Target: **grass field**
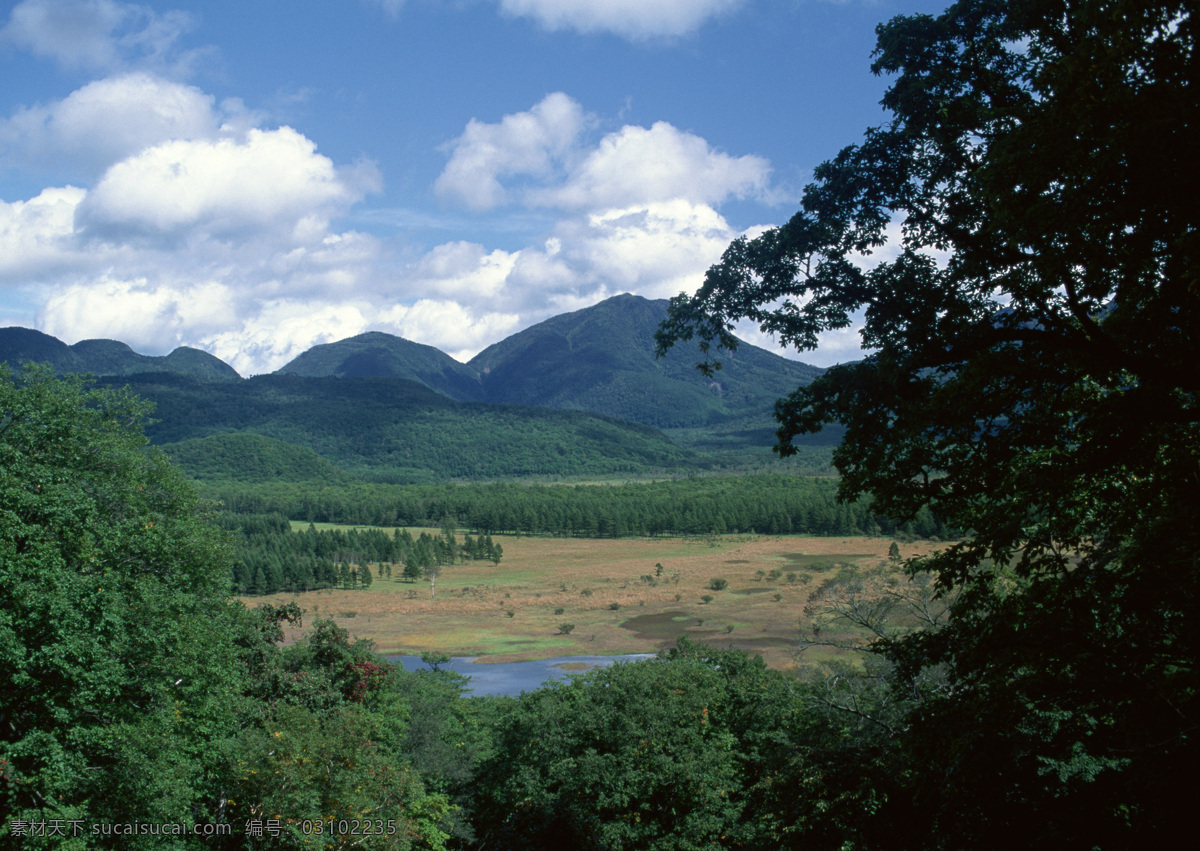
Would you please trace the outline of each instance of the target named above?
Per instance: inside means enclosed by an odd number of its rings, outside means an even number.
[[[245,600],[248,605],[296,599],[306,611],[306,625],[315,616],[332,618],[358,638],[373,640],[383,654],[418,654],[425,651],[488,656],[490,661],[513,661],[565,655],[645,653],[660,650],[683,635],[722,647],[734,647],[761,654],[772,667],[792,667],[797,629],[811,594],[824,580],[848,569],[868,570],[886,561],[890,539],[732,535],[706,538],[590,539],[494,536],[504,549],[503,563],[475,562],[442,567],[432,598],[428,581],[408,583],[395,579],[376,579],[369,591],[328,590]],[[936,545],[920,542],[901,546],[904,557],[927,552]],[[714,579],[728,582],[723,591],[710,588]],[[568,635],[559,628],[573,623]]]

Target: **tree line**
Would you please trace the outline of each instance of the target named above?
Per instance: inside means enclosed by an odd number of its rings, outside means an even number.
[[[399,578],[409,582],[432,577],[442,565],[484,560],[499,564],[503,556],[503,547],[488,534],[458,536],[454,523],[446,519],[437,535],[423,530],[415,536],[407,529],[396,528],[390,533],[376,528],[319,530],[311,523],[303,532],[295,532],[290,521],[281,514],[236,515],[227,513],[218,516],[218,524],[229,531],[235,549],[231,567],[232,588],[237,594],[262,595],[283,592],[293,593],[332,588],[348,590],[369,589],[376,578]]]
[[[280,514],[292,520],[376,526],[438,526],[447,516],[482,534],[539,534],[559,536],[609,537],[743,533],[837,535],[883,535],[895,537],[948,538],[954,532],[928,510],[918,510],[911,519],[900,521],[874,511],[868,498],[839,503],[835,480],[764,474],[738,477],[707,477],[613,485],[524,485],[512,483],[426,486],[355,485],[338,487],[309,487],[279,484],[220,488],[207,491],[234,514]]]

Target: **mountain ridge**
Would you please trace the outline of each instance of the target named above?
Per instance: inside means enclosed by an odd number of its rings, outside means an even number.
[[[127,386],[156,404],[156,421],[146,434],[200,477],[271,479],[292,475],[336,480],[340,470],[355,478],[419,482],[431,477],[481,478],[697,471],[716,467],[751,468],[772,462],[775,402],[824,371],[747,344],[721,356],[725,368],[708,378],[693,367],[703,357],[695,343],[680,343],[663,358],[655,357],[654,332],[667,314],[668,303],[626,294],[537,323],[488,347],[465,365],[435,348],[377,331],[310,348],[274,373],[244,378],[214,356],[184,347],[164,356],[145,356],[114,340],[86,340],[70,346],[49,335],[26,328],[0,329],[0,361],[48,361],[60,372],[90,372],[102,386]],[[800,440],[823,459],[841,435],[835,428]]]
[[[0,328],[0,361],[18,365],[23,362],[43,362],[51,364],[57,371],[68,373],[88,373],[98,376],[125,376],[138,374],[165,373],[184,375],[203,380],[238,380],[242,377],[233,368],[217,357],[201,350],[189,347],[179,347],[163,357],[138,354],[126,343],[108,339],[88,339],[69,345],[52,336],[36,330],[20,327]]]
[[[694,365],[704,359],[696,343],[679,343],[660,359],[656,354],[654,332],[667,315],[668,302],[622,294],[581,310],[555,316],[512,335],[482,351],[468,363],[481,374],[486,401],[545,406],[560,409],[587,410],[661,428],[702,427],[740,419],[771,417],[775,401],[819,376],[825,370],[785,358],[748,343],[722,355],[723,369],[710,378],[701,374]]]
[[[679,343],[661,359],[655,355],[654,331],[666,316],[668,302],[623,293],[584,309],[554,316],[490,345],[465,365],[434,347],[375,330],[310,348],[273,373],[311,378],[390,378],[414,381],[454,401],[519,405],[583,411],[660,428],[705,428],[752,419],[759,424],[771,421],[775,401],[819,376],[825,370],[783,357],[748,343],[722,355],[724,369],[707,378],[693,367],[704,358],[695,342]],[[45,360],[63,372],[89,372],[98,376],[127,376],[143,373],[172,373],[207,380],[245,380],[219,358],[184,346],[165,356],[142,356],[116,340],[85,340],[70,346],[44,333],[24,328],[0,328],[0,361]]]

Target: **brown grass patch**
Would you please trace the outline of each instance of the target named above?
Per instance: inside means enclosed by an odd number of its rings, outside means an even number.
[[[811,591],[845,564],[874,566],[887,559],[889,538],[820,538],[793,536],[730,535],[717,538],[648,538],[608,540],[494,536],[505,548],[501,565],[482,561],[443,567],[432,599],[428,582],[413,583],[377,578],[369,591],[328,590],[299,594],[244,599],[247,605],[296,599],[306,611],[306,628],[314,616],[331,617],[358,638],[372,641],[386,654],[416,654],[427,651],[489,656],[489,661],[514,661],[565,655],[654,653],[684,634],[723,647],[737,647],[761,654],[775,668],[795,665],[791,649]],[[936,545],[921,542],[902,546],[904,556],[930,552]],[[714,577],[728,580],[728,589],[714,592],[707,586]],[[558,634],[561,623],[576,624],[570,635]],[[755,578],[776,569],[784,572],[776,579]],[[798,581],[788,582],[787,572],[796,572]],[[672,635],[671,622],[685,627]]]

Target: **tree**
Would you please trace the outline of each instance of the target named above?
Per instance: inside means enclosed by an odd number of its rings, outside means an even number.
[[[370,848],[443,848],[452,808],[444,795],[428,794],[420,774],[412,769],[406,748],[416,707],[407,699],[417,685],[411,677],[379,657],[370,641],[355,640],[333,621],[318,619],[300,641],[281,648],[283,620],[300,626],[300,608],[294,604],[279,607],[265,606],[249,614],[258,616],[258,627],[242,638],[256,700],[250,716],[244,719],[222,771],[230,822],[238,826],[252,820],[277,819],[281,835],[268,837],[269,847],[344,848],[363,841],[361,836],[315,835],[309,828],[313,820],[370,819],[382,827],[371,835]],[[447,715],[456,710],[449,695],[441,707]],[[439,729],[437,717],[421,723]],[[245,847],[267,847],[247,838]]]
[[[406,558],[402,575],[402,579],[407,582],[414,582],[423,576],[423,569],[419,562],[415,560],[414,556],[411,555]]]
[[[217,822],[219,796],[210,771],[237,728],[235,712],[242,686],[239,658],[228,637],[237,613],[228,603],[230,557],[220,532],[205,523],[203,507],[186,481],[158,452],[148,451],[141,431],[149,406],[126,393],[90,389],[77,377],[58,379],[47,369],[28,368],[15,377],[0,363],[0,718],[0,812],[6,813],[0,834],[8,834],[12,818],[31,822],[70,819],[92,822]],[[57,839],[29,837],[23,847],[74,847]]]
[[[436,561],[431,561],[424,566],[424,576],[430,581],[431,594],[431,598],[436,596],[436,582],[441,570],[441,565]]]
[[[965,540],[908,566],[937,576],[940,589],[958,592],[947,625],[877,642],[875,649],[895,663],[897,688],[923,669],[944,668],[951,687],[917,701],[902,740],[910,781],[908,812],[922,814],[914,847],[1127,845],[1144,831],[1181,825],[1188,808],[1172,779],[1196,761],[1199,531],[1194,508],[1200,450],[1197,251],[1200,206],[1191,159],[1200,141],[1192,5],[1184,2],[963,0],[938,17],[900,17],[880,27],[873,70],[896,75],[883,101],[892,119],[817,169],[798,212],[786,225],[732,244],[695,295],[675,298],[659,336],[659,348],[698,336],[709,371],[720,348],[735,349],[734,324],[748,318],[785,344],[814,349],[822,332],[859,325],[869,354],[859,363],[837,367],[777,403],[779,453],[792,454],[792,437],[841,421],[847,432],[834,457],[843,501],[871,495],[876,511],[910,522],[923,510],[969,533]]]

